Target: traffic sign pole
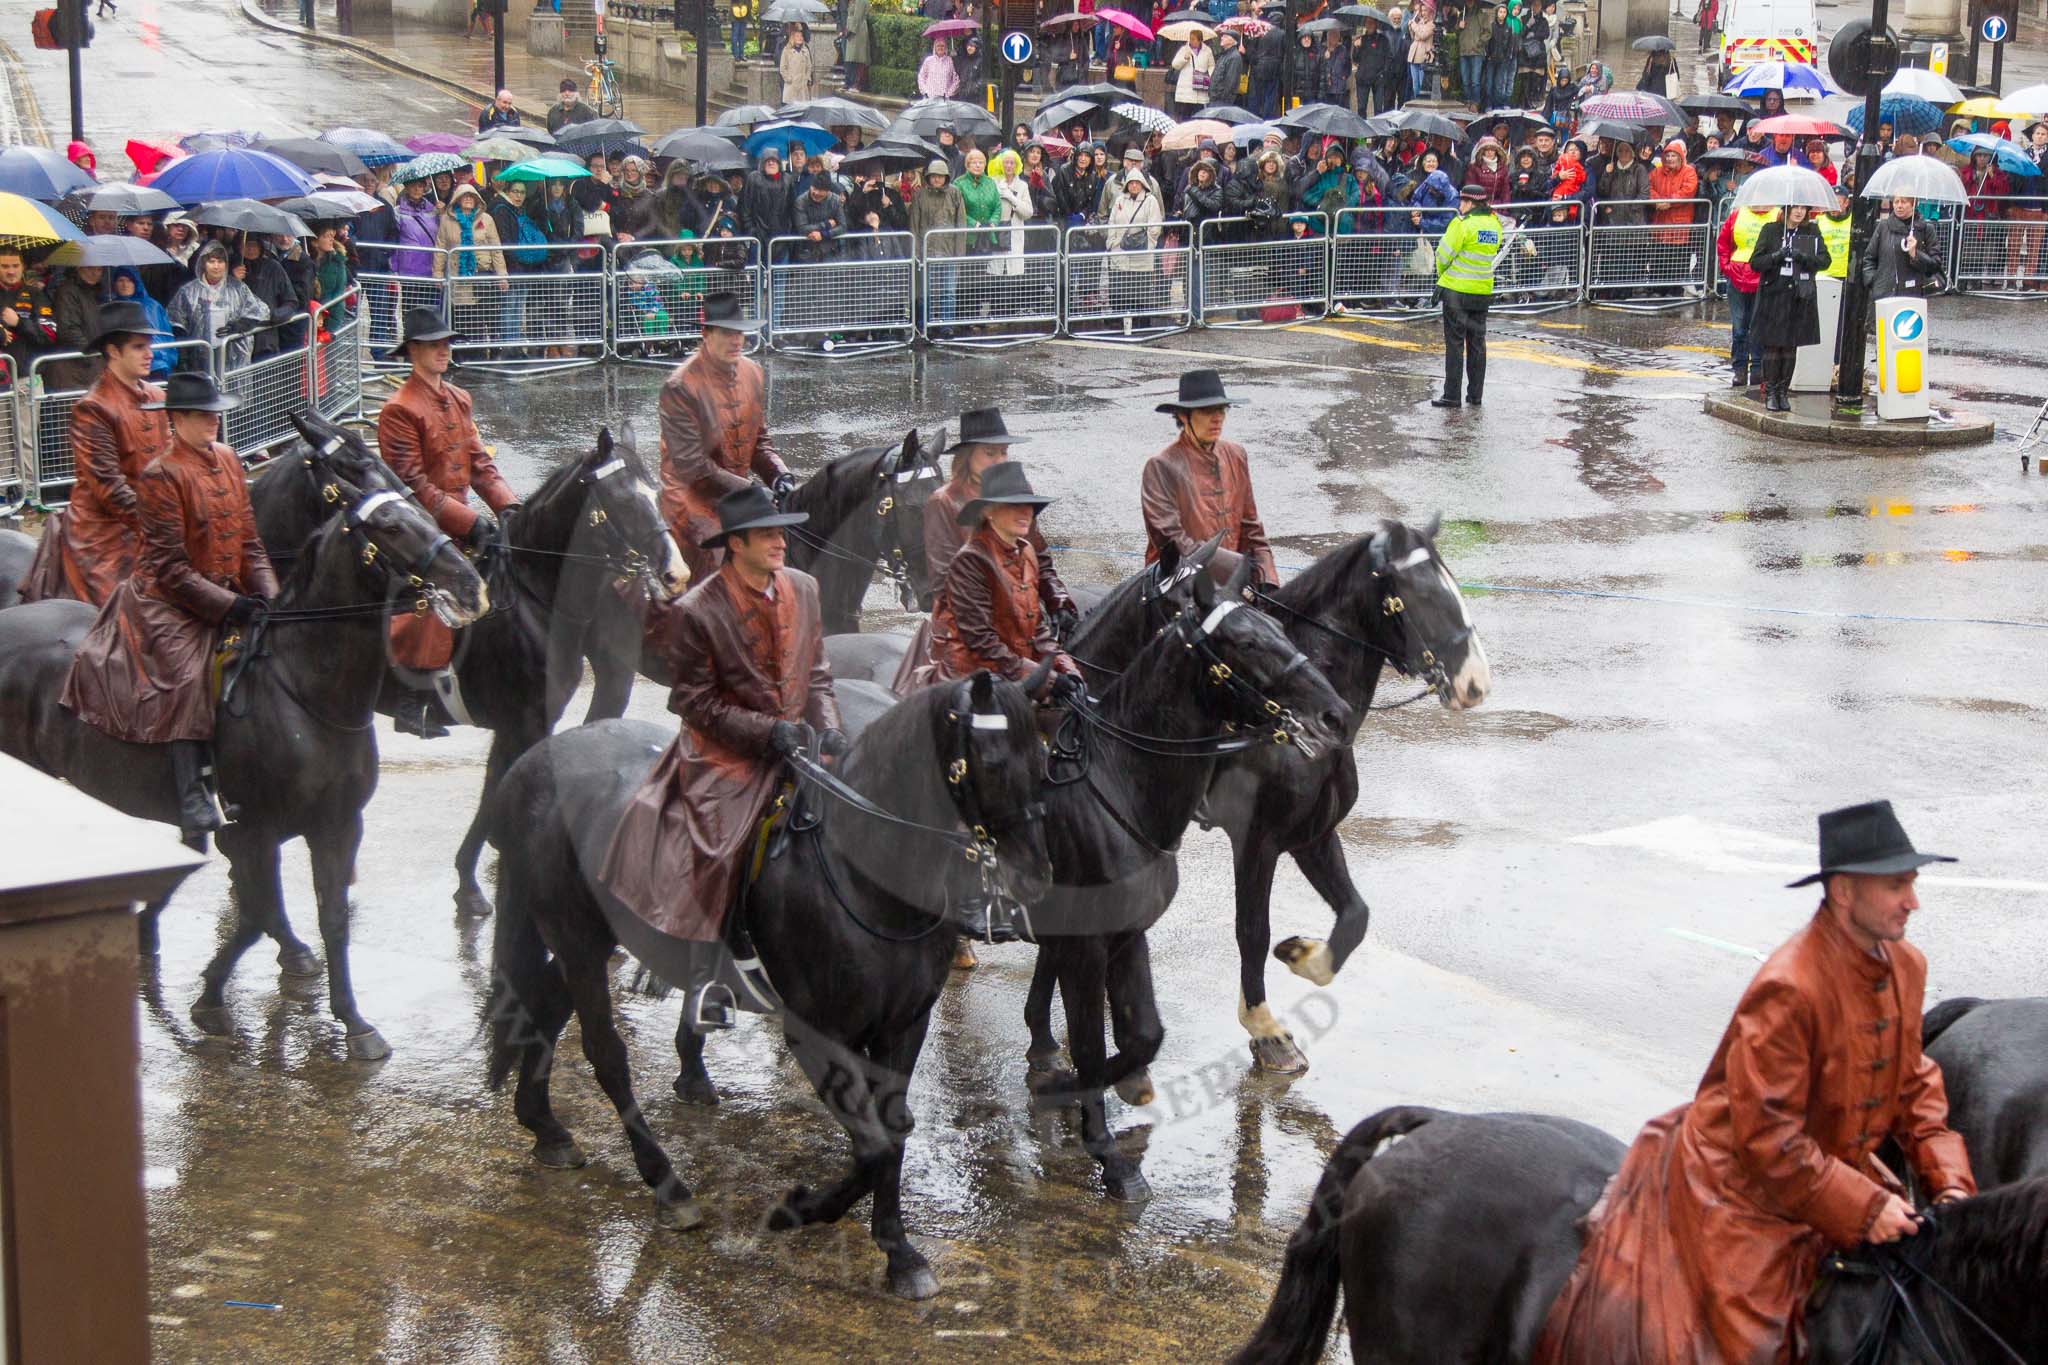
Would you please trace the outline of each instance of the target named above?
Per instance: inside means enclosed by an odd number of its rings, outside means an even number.
[[[1036,48],[1032,36],[1021,29],[1012,29],[1001,34],[997,46],[1002,65],[1000,146],[1007,147],[1015,119],[1015,92],[1021,70],[1030,64]]]

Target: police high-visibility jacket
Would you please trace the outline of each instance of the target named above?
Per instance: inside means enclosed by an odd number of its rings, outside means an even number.
[[[1481,205],[1453,220],[1437,246],[1438,283],[1442,288],[1467,295],[1490,296],[1493,291],[1495,261],[1501,246],[1503,234],[1501,224],[1490,208]]]
[[[1733,260],[1745,264],[1749,262],[1762,227],[1778,217],[1778,209],[1760,209],[1747,207],[1739,210],[1735,216],[1733,233],[1734,245]]]
[[[1831,256],[1830,265],[1821,273],[1840,279],[1846,279],[1851,241],[1852,219],[1848,214],[1838,217],[1823,213],[1816,218],[1818,228]]]

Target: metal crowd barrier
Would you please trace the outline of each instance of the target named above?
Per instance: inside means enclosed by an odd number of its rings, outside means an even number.
[[[1956,225],[1950,278],[1957,292],[2013,299],[2048,299],[2048,196],[1972,200],[1972,206],[1990,204],[1992,217],[1965,217]]]
[[[1637,200],[1605,201],[1595,206],[1586,234],[1587,260],[1585,294],[1596,305],[1638,311],[1658,311],[1685,306],[1707,297],[1715,268],[1713,211],[1710,200],[1681,201],[1691,206],[1692,222],[1662,224],[1651,219],[1660,204],[1673,201]],[[1640,209],[1645,221],[1639,224],[1612,221],[1614,208]]]
[[[1017,225],[995,228],[932,229],[924,238],[924,265],[927,287],[922,325],[931,344],[987,348],[1047,339],[1058,334],[1060,322],[1060,233],[1053,225]],[[936,281],[950,276],[951,287],[941,289]]]
[[[222,415],[222,440],[240,452],[253,454],[296,434],[288,415],[308,407],[308,349],[302,346],[251,359],[238,367],[229,362],[240,339],[231,337],[215,344],[212,365],[223,393],[241,400],[239,406]],[[309,314],[300,313],[274,326],[273,336],[290,326],[308,332]]]
[[[1120,228],[1081,226],[1067,228],[1063,239],[1064,283],[1063,331],[1071,337],[1143,342],[1190,329],[1195,319],[1191,294],[1193,225],[1180,219],[1162,223]]]
[[[919,332],[915,299],[918,271],[910,233],[865,233],[820,244],[805,237],[779,237],[770,241],[768,270],[769,346],[778,352],[840,358],[908,347]],[[931,290],[935,273],[951,288],[958,277],[951,269],[926,274],[926,287]]]
[[[609,258],[612,328],[610,356],[628,363],[668,367],[701,340],[704,295],[725,291],[737,295],[748,320],[761,318],[763,273],[759,261],[759,243],[749,236],[702,241],[691,239],[638,240],[614,244]],[[748,335],[747,351],[759,350],[762,336],[758,332]]]
[[[475,369],[518,377],[595,364],[602,360],[610,343],[609,280],[605,250],[597,244],[573,244],[490,248],[456,247],[446,255],[448,323],[458,334],[453,346],[462,364]]]
[[[1433,249],[1442,232],[1429,232],[1416,224],[1423,211],[1400,206],[1340,210],[1332,250],[1330,302],[1352,311],[1424,315],[1439,311],[1435,302],[1436,268]]]
[[[0,353],[0,506],[26,500],[34,493],[34,476],[25,444],[20,440],[17,377],[12,357]]]
[[[1295,222],[1306,219],[1313,225],[1307,237],[1261,237],[1252,220],[1241,216],[1204,221],[1200,234],[1198,316],[1204,327],[1279,326],[1326,315],[1330,300],[1330,222],[1327,214],[1289,214],[1281,223],[1291,231]]]
[[[313,304],[307,355],[307,395],[319,414],[333,421],[361,416],[365,317],[361,285],[351,287],[331,304]]]
[[[1496,211],[1503,223],[1504,239],[1496,262],[1492,311],[1526,316],[1574,306],[1581,300],[1586,282],[1586,254],[1584,232],[1575,215],[1564,224],[1551,221],[1555,201],[1500,205]]]
[[[445,252],[420,248],[392,248],[428,258],[434,267],[429,275],[361,271],[356,281],[363,294],[365,319],[363,339],[368,354],[364,362],[373,368],[406,368],[402,361],[384,358],[400,337],[404,313],[419,308],[430,308],[445,322],[448,317],[448,282],[445,276]]]

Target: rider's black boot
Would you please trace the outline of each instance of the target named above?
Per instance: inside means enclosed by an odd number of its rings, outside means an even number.
[[[169,751],[179,800],[179,825],[184,842],[196,851],[205,852],[208,834],[222,827],[222,819],[206,786],[205,777],[207,745],[200,741],[183,740],[170,742]]]
[[[446,737],[451,731],[435,716],[435,701],[429,693],[411,691],[399,699],[394,712],[394,724],[397,732],[427,739]]]

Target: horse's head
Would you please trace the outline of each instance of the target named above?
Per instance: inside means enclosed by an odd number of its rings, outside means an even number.
[[[1441,518],[1435,517],[1421,530],[1398,521],[1385,521],[1366,543],[1367,566],[1376,583],[1379,609],[1394,643],[1390,652],[1397,669],[1433,684],[1445,709],[1460,711],[1479,706],[1490,689],[1490,668],[1460,590],[1435,545]]]
[[[328,420],[310,409],[288,415],[306,446],[300,457],[314,473],[316,483],[324,476],[338,476],[364,492],[391,491],[410,497],[410,490],[354,428]]]
[[[1191,602],[1176,618],[1176,639],[1205,663],[1205,683],[1219,698],[1217,709],[1224,721],[1242,729],[1269,732],[1275,743],[1291,744],[1304,758],[1313,758],[1325,747],[1344,742],[1351,709],[1272,618],[1244,604],[1243,594],[1253,567],[1247,557],[1220,588],[1206,572],[1193,576]]]
[[[905,610],[929,611],[935,594],[924,544],[923,520],[926,503],[943,482],[942,474],[927,453],[915,428],[908,430],[898,451],[879,465],[877,510],[886,520],[880,535],[882,562],[897,572],[898,589]]]
[[[587,523],[600,532],[600,538],[613,544],[627,572],[649,574],[666,598],[679,596],[689,585],[690,572],[660,510],[657,491],[639,459],[634,431],[630,423],[623,427],[616,442],[609,428],[601,428],[595,446],[580,462],[579,478],[586,486]]]
[[[1046,764],[1030,696],[1043,675],[1021,684],[998,681],[985,671],[979,671],[956,686],[934,718],[936,751],[947,758],[948,793],[965,824],[982,843],[976,851],[986,877],[993,876],[999,884],[988,887],[1030,905],[1052,884],[1052,866],[1044,829],[1042,791]]]
[[[356,571],[367,593],[390,600],[412,596],[415,611],[431,610],[450,628],[468,625],[489,610],[488,591],[475,568],[426,511],[403,493],[380,487],[366,488],[329,468],[318,485],[320,498],[340,515],[342,527],[353,548]]]

